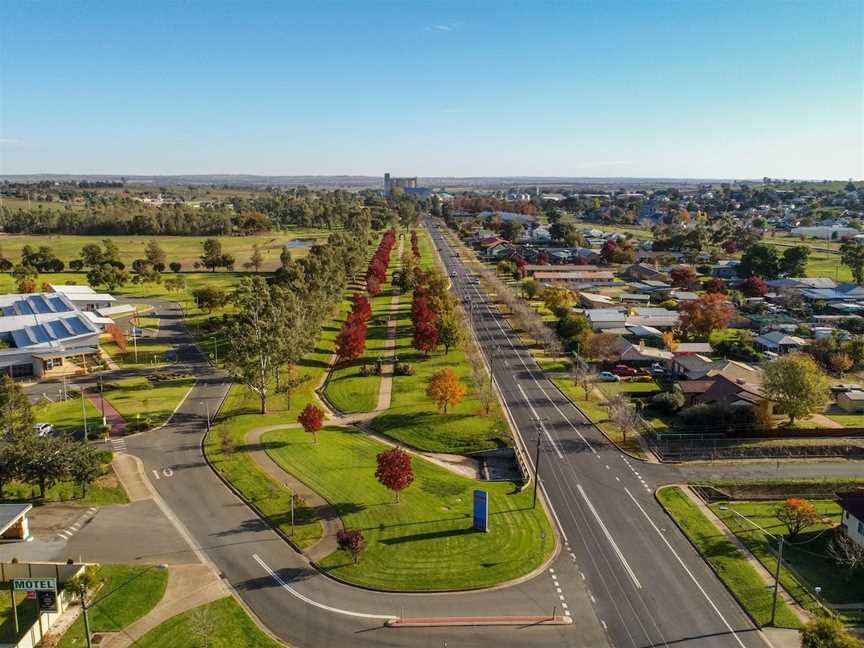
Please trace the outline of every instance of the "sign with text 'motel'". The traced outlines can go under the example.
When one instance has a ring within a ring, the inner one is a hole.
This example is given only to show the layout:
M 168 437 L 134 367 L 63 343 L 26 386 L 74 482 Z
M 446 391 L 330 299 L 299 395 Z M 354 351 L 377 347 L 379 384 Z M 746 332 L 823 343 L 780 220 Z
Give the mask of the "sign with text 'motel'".
M 486 491 L 480 490 L 474 490 L 473 497 L 473 528 L 478 531 L 488 532 L 488 495 Z

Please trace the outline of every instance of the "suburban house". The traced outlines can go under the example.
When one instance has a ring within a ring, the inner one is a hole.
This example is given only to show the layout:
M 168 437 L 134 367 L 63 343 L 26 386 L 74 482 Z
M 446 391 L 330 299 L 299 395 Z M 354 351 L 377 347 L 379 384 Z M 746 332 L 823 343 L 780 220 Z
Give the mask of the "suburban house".
M 770 407 L 770 403 L 762 394 L 763 373 L 760 369 L 735 361 L 726 360 L 707 363 L 708 359 L 698 355 L 675 357 L 671 363 L 672 367 L 691 366 L 696 364 L 695 359 L 703 365 L 700 369 L 693 368 L 685 374 L 690 378 L 678 382 L 675 387 L 685 396 L 685 405 L 719 403 L 727 406 L 738 405 L 765 406 Z
M 724 279 L 733 279 L 738 277 L 738 267 L 740 262 L 737 260 L 721 260 L 711 266 L 711 274 L 712 276 Z
M 100 327 L 91 320 L 96 314 L 80 310 L 62 293 L 37 293 L 33 294 L 17 294 L 0 296 L 0 309 L 4 315 L 0 319 L 0 371 L 13 377 L 42 376 L 54 369 L 62 367 L 67 360 L 80 359 L 83 365 L 98 360 Z
M 584 291 L 579 291 L 578 294 L 580 305 L 587 309 L 591 309 L 614 308 L 617 303 L 613 297 L 603 294 Z
M 49 284 L 50 292 L 64 295 L 68 300 L 80 310 L 92 312 L 111 307 L 117 299 L 111 295 L 106 293 L 97 293 L 93 288 L 88 285 L 59 285 Z
M 619 337 L 612 346 L 613 352 L 613 357 L 616 362 L 632 365 L 643 366 L 658 362 L 665 362 L 673 357 L 672 353 L 646 345 L 642 342 L 635 344 L 629 342 L 623 338 Z
M 662 300 L 672 289 L 671 285 L 663 281 L 648 279 L 646 279 L 641 281 L 631 282 L 627 284 L 630 289 L 635 292 L 645 293 L 651 295 L 655 295 Z
M 775 330 L 758 336 L 753 339 L 754 347 L 759 350 L 782 354 L 799 351 L 807 345 L 807 341 L 799 337 L 790 335 L 780 330 Z
M 614 283 L 615 277 L 613 271 L 601 270 L 585 270 L 583 266 L 579 271 L 557 272 L 548 270 L 534 273 L 534 279 L 542 284 L 557 285 L 563 285 L 571 287 L 580 287 L 601 284 L 608 285 Z
M 667 274 L 649 265 L 642 263 L 637 263 L 628 267 L 623 274 L 628 278 L 639 281 L 644 280 L 648 280 L 666 282 L 669 278 Z
M 838 493 L 839 502 L 843 511 L 842 522 L 846 535 L 858 545 L 864 547 L 864 491 L 851 491 L 853 492 Z
M 628 315 L 622 310 L 611 308 L 599 308 L 597 309 L 588 309 L 581 312 L 588 318 L 593 331 L 603 331 L 607 329 L 623 329 Z
M 767 281 L 767 285 L 773 290 L 777 291 L 786 290 L 825 289 L 831 289 L 836 287 L 837 285 L 834 281 L 826 277 L 786 277 Z
M 526 264 L 521 269 L 523 276 L 534 276 L 537 272 L 554 273 L 565 273 L 577 271 L 592 272 L 602 271 L 602 269 L 596 266 L 590 265 L 566 264 L 558 264 L 554 265 L 548 264 L 544 265 L 538 264 Z
M 637 307 L 632 309 L 625 323 L 627 327 L 638 326 L 645 326 L 663 330 L 673 328 L 677 326 L 679 322 L 679 316 L 678 312 L 662 308 L 648 307 Z
M 864 288 L 853 283 L 841 283 L 832 288 L 809 288 L 801 290 L 801 294 L 804 299 L 810 301 L 845 302 L 864 300 Z

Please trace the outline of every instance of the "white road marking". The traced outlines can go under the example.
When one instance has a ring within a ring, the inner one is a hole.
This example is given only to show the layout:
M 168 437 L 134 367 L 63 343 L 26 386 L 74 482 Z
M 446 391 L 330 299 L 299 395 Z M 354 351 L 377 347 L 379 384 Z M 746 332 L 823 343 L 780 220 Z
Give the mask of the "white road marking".
M 281 587 L 300 600 L 321 609 L 343 615 L 361 618 L 388 620 L 394 620 L 399 617 L 392 615 L 372 614 L 355 612 L 334 607 L 319 603 L 307 597 L 292 587 L 286 582 L 263 561 L 257 554 L 252 554 L 253 558 Z
M 152 471 L 157 480 L 161 478 L 157 470 L 152 470 Z
M 741 648 L 746 648 L 744 644 L 710 597 L 679 555 L 674 549 L 644 509 L 625 486 L 625 491 L 633 502 L 656 532 L 690 578 L 716 613 Z
M 605 621 L 601 619 L 600 622 L 604 630 L 609 630 L 608 629 L 607 625 Z
M 555 441 L 551 436 L 543 423 L 539 421 L 539 417 L 535 409 L 528 398 L 521 384 L 517 383 L 517 386 L 525 401 L 528 405 L 534 418 L 538 421 L 539 426 L 546 436 L 556 453 L 559 459 L 563 459 L 564 457 L 560 451 Z
M 577 488 L 604 534 L 630 577 L 638 589 L 642 588 L 641 584 L 618 546 L 613 539 L 611 534 L 594 507 L 583 488 L 581 484 L 577 484 Z

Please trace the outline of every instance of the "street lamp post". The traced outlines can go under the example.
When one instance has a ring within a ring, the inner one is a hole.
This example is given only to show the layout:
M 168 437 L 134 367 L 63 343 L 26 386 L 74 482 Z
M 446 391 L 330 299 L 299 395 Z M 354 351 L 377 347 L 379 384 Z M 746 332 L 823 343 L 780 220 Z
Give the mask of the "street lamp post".
M 102 423 L 103 427 L 107 425 L 107 422 L 105 412 L 105 405 L 104 396 L 103 379 L 100 374 L 99 379 L 100 403 L 101 407 Z
M 536 447 L 535 456 L 535 480 L 533 492 L 533 497 L 532 508 L 536 508 L 537 495 L 540 478 L 540 453 L 542 436 L 540 427 L 538 424 L 537 429 Z
M 783 559 L 784 539 L 783 535 L 775 535 L 765 529 L 728 505 L 722 504 L 719 508 L 724 511 L 729 511 L 754 527 L 769 537 L 778 542 L 778 550 L 777 561 L 774 574 L 774 578 L 772 602 L 771 616 L 768 625 L 775 625 L 776 611 L 779 589 L 779 585 L 780 571 Z

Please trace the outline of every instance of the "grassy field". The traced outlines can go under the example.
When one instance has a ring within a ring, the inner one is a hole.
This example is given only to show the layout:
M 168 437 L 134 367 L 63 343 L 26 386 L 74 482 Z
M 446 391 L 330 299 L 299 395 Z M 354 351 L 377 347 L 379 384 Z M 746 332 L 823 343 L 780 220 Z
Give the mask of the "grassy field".
M 756 570 L 730 541 L 726 539 L 678 487 L 667 487 L 657 491 L 657 497 L 697 549 L 701 555 L 712 567 L 724 583 L 734 594 L 756 621 L 761 625 L 767 624 L 770 619 L 772 599 L 772 593 Z M 794 612 L 780 599 L 777 604 L 776 625 L 791 628 L 799 628 L 800 624 Z
M 837 604 L 864 601 L 864 579 L 856 578 L 850 570 L 838 567 L 827 552 L 832 536 L 827 530 L 841 522 L 841 510 L 837 502 L 826 500 L 811 500 L 822 518 L 822 522 L 806 529 L 796 539 L 788 538 L 784 550 L 784 567 L 781 577 L 781 583 L 802 606 L 812 611 L 820 608 L 813 594 L 813 587 L 822 586 L 821 596 L 829 602 Z M 764 534 L 735 515 L 730 510 L 722 511 L 718 502 L 711 507 L 730 530 L 734 532 L 765 567 L 773 573 L 776 567 L 776 544 Z M 765 501 L 751 502 L 738 501 L 731 503 L 733 509 L 775 535 L 787 535 L 786 527 L 776 518 L 775 511 L 782 501 Z
M 183 613 L 169 619 L 150 631 L 134 643 L 137 648 L 161 648 L 168 646 L 175 648 L 198 648 L 203 645 L 209 648 L 282 648 L 282 644 L 273 640 L 258 627 L 235 600 L 230 596 Z M 206 643 L 202 645 L 201 628 L 210 628 Z
M 269 454 L 288 471 L 297 476 L 336 507 L 346 527 L 361 529 L 366 537 L 366 549 L 359 564 L 355 566 L 344 552 L 338 551 L 323 560 L 322 567 L 341 578 L 357 584 L 384 589 L 420 591 L 425 590 L 488 586 L 526 574 L 539 566 L 554 547 L 553 532 L 541 508 L 531 509 L 531 491 L 517 492 L 512 483 L 481 483 L 457 476 L 422 459 L 413 458 L 415 482 L 402 493 L 400 504 L 394 503 L 394 495 L 375 480 L 376 455 L 388 447 L 361 433 L 338 428 L 327 428 L 320 432 L 318 445 L 313 444 L 308 434 L 296 428 L 267 433 L 263 438 Z M 489 493 L 490 530 L 488 534 L 471 530 L 472 489 L 481 487 Z
M 24 244 L 32 247 L 47 246 L 65 263 L 78 258 L 82 246 L 93 243 L 101 244 L 102 240 L 108 238 L 118 246 L 121 260 L 129 268 L 134 259 L 143 257 L 144 246 L 152 239 L 158 241 L 166 253 L 168 262 L 179 261 L 183 266 L 183 271 L 191 271 L 201 252 L 202 242 L 209 237 L 189 236 L 89 236 L 65 235 L 24 235 L 0 234 L 0 247 L 5 257 L 17 262 Z M 213 237 L 220 241 L 224 253 L 232 254 L 236 260 L 236 267 L 240 270 L 253 254 L 253 245 L 258 245 L 264 260 L 262 270 L 274 271 L 280 264 L 279 258 L 283 244 L 294 239 L 326 239 L 328 231 L 310 228 L 297 228 L 286 231 L 244 236 L 225 236 Z M 291 248 L 292 255 L 296 256 L 305 254 L 306 247 Z
M 106 383 L 105 399 L 129 422 L 150 420 L 150 426 L 156 426 L 165 422 L 196 381 L 192 378 L 183 378 L 158 382 L 152 382 L 142 377 L 133 377 Z M 108 385 L 116 386 L 111 390 L 107 389 Z
M 68 400 L 50 403 L 46 401 L 41 402 L 33 408 L 34 419 L 38 422 L 45 422 L 53 424 L 58 433 L 74 433 L 84 430 L 84 410 L 90 426 L 101 422 L 101 414 L 88 399 L 72 398 Z
M 168 571 L 157 567 L 147 566 L 106 565 L 101 567 L 100 572 L 104 581 L 89 609 L 90 628 L 92 633 L 116 631 L 123 629 L 150 611 L 160 600 L 164 594 L 168 579 Z M 86 645 L 84 634 L 83 618 L 79 617 L 60 640 L 57 648 L 79 648 Z
M 410 318 L 411 296 L 407 294 L 399 304 L 395 352 L 401 362 L 410 363 L 415 369 L 415 375 L 394 377 L 390 410 L 370 422 L 373 429 L 414 447 L 427 451 L 463 453 L 495 448 L 513 444 L 497 403 L 490 416 L 483 415 L 481 403 L 471 391 L 470 370 L 463 349 L 453 348 L 447 354 L 442 347 L 427 357 L 412 347 L 412 330 Z M 427 385 L 433 374 L 444 367 L 451 367 L 468 387 L 468 393 L 460 404 L 450 407 L 447 414 L 438 411 L 435 405 L 426 395 Z M 427 269 L 435 266 L 431 242 L 424 229 L 418 235 L 422 266 Z

